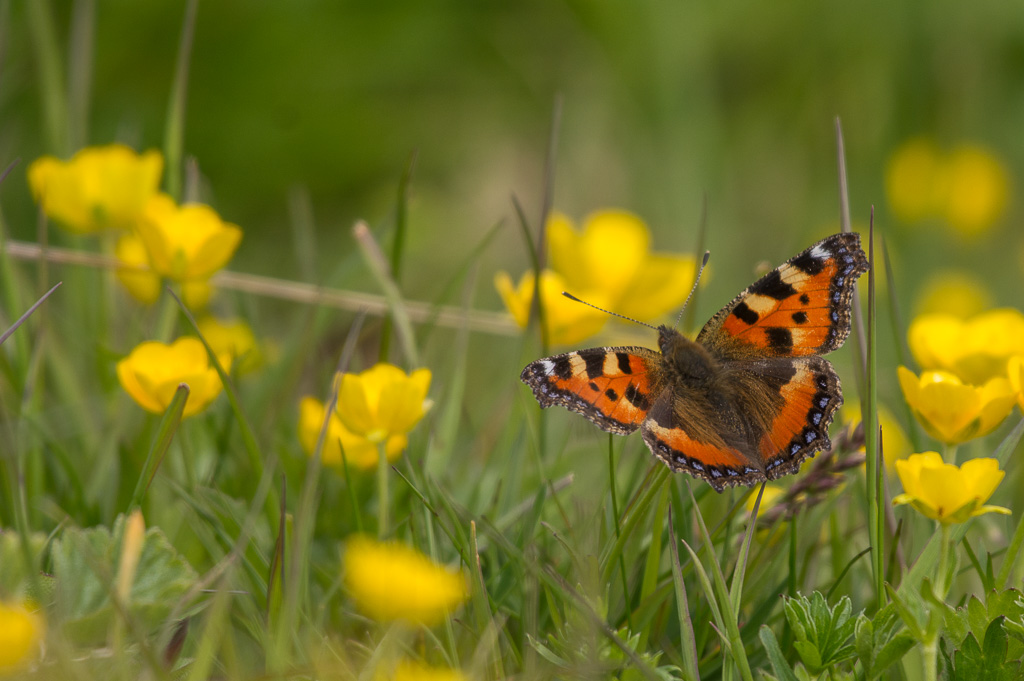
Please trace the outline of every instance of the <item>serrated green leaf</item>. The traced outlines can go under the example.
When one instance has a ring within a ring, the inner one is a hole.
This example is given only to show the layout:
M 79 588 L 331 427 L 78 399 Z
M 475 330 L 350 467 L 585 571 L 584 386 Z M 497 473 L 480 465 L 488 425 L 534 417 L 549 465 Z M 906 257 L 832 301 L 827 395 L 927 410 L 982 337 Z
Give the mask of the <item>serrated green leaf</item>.
M 70 528 L 54 541 L 51 553 L 56 590 L 56 605 L 69 637 L 82 645 L 103 643 L 116 614 L 109 595 L 117 573 L 125 527 L 125 516 L 118 516 L 112 532 L 104 527 L 84 529 Z M 153 527 L 146 531 L 129 597 L 128 610 L 134 624 L 149 632 L 159 629 L 178 602 L 198 579 L 195 571 L 176 551 L 159 528 Z
M 797 677 L 785 658 L 780 648 L 777 640 L 773 632 L 767 625 L 763 625 L 759 631 L 759 637 L 763 645 L 769 661 L 779 681 L 798 681 Z
M 901 631 L 888 641 L 876 652 L 874 660 L 870 668 L 869 679 L 877 678 L 891 666 L 903 658 L 905 654 L 918 643 L 908 631 Z

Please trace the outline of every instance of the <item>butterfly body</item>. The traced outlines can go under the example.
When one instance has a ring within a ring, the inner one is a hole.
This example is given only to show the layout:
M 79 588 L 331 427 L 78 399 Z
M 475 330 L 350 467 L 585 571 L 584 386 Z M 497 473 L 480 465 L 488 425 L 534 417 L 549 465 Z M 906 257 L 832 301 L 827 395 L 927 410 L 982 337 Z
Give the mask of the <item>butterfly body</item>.
M 609 433 L 626 434 L 639 430 L 651 451 L 674 471 L 683 471 L 709 482 L 717 491 L 736 484 L 749 485 L 795 472 L 804 459 L 829 446 L 828 427 L 842 400 L 840 381 L 830 363 L 819 355 L 840 347 L 850 331 L 850 302 L 856 278 L 868 268 L 857 234 L 838 234 L 822 240 L 754 283 L 711 319 L 693 341 L 666 325 L 658 328 L 659 352 L 641 347 L 610 347 L 581 350 L 534 361 L 524 369 L 520 378 L 531 387 L 542 408 L 557 404 L 580 413 Z

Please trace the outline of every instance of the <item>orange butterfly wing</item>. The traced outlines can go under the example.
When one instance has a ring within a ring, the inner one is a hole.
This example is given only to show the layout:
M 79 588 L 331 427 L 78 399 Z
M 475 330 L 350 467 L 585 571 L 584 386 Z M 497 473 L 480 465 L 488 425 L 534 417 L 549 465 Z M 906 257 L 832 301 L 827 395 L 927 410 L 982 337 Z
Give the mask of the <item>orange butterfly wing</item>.
M 697 336 L 697 341 L 707 346 L 723 358 L 740 359 L 769 356 L 779 357 L 819 355 L 833 351 L 842 345 L 850 332 L 850 305 L 856 279 L 868 269 L 867 259 L 860 247 L 860 235 L 855 233 L 839 233 L 818 242 L 766 275 L 746 289 L 710 320 Z
M 637 429 L 646 416 L 661 387 L 660 354 L 643 347 L 607 347 L 581 350 L 538 360 L 526 366 L 520 378 L 530 386 L 542 408 L 558 404 L 583 415 L 606 431 L 618 434 L 628 434 Z

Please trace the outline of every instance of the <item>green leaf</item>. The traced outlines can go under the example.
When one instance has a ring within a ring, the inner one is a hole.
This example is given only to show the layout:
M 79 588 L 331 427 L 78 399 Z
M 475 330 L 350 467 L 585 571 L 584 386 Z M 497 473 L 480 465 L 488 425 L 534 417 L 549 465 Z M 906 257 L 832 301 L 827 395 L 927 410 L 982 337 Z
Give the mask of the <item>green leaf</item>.
M 953 681 L 977 681 L 981 679 L 988 681 L 1013 681 L 1021 678 L 1020 660 L 1007 661 L 1008 643 L 1008 636 L 1002 625 L 1004 617 L 996 617 L 988 626 L 984 633 L 983 644 L 979 645 L 978 641 L 973 633 L 969 633 L 953 656 L 953 668 L 950 676 Z
M 821 592 L 814 592 L 810 599 L 801 595 L 784 599 L 784 609 L 795 639 L 793 644 L 803 663 L 814 675 L 856 656 L 856 648 L 850 642 L 855 632 L 857 619 L 851 617 L 852 607 L 850 599 L 845 596 L 831 609 Z
M 82 645 L 102 643 L 117 614 L 110 597 L 116 581 L 126 523 L 123 514 L 116 519 L 112 532 L 104 527 L 86 529 L 70 528 L 52 543 L 53 574 L 56 584 L 56 604 L 68 636 Z M 126 608 L 133 624 L 142 628 L 142 634 L 155 631 L 164 624 L 166 619 L 197 580 L 196 572 L 176 551 L 159 528 L 153 527 L 146 531 Z
M 798 680 L 792 669 L 786 661 L 773 632 L 767 625 L 763 625 L 759 631 L 759 636 L 773 670 L 780 681 L 798 681 Z

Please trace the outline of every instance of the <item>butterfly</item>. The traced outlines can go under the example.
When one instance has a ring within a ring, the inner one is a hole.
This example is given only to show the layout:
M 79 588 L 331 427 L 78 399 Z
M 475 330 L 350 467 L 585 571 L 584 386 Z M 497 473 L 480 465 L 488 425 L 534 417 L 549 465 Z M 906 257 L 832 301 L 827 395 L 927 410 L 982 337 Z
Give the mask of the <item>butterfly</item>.
M 851 300 L 857 278 L 869 268 L 857 233 L 839 233 L 819 241 L 749 286 L 706 323 L 694 341 L 668 326 L 657 327 L 659 352 L 643 347 L 608 347 L 585 349 L 540 359 L 527 365 L 520 376 L 544 408 L 557 404 L 582 415 L 607 432 L 624 435 L 639 429 L 649 449 L 671 469 L 705 480 L 718 492 L 731 485 L 752 485 L 796 472 L 805 459 L 831 446 L 827 429 L 843 400 L 839 376 L 823 355 L 839 348 L 850 334 Z

